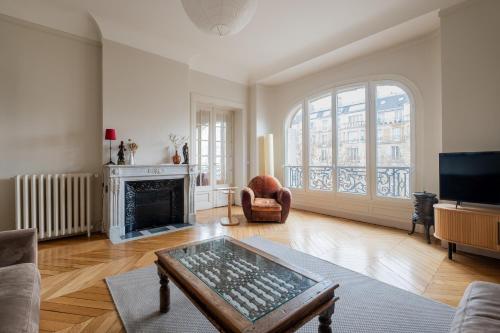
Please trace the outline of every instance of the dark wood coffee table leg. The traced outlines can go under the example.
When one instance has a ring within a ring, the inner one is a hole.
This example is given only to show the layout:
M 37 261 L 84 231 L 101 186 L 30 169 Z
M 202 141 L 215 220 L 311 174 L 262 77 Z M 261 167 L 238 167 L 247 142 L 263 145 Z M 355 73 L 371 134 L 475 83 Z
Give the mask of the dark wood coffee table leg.
M 324 312 L 319 315 L 319 322 L 320 322 L 318 330 L 319 333 L 331 333 L 332 331 L 331 327 L 330 326 L 332 322 L 332 315 L 334 314 L 335 304 L 334 302 L 330 307 L 327 308 Z
M 160 312 L 162 313 L 166 313 L 169 311 L 170 305 L 170 295 L 169 280 L 166 274 L 158 267 L 158 274 L 160 278 L 160 288 L 159 292 L 160 296 Z

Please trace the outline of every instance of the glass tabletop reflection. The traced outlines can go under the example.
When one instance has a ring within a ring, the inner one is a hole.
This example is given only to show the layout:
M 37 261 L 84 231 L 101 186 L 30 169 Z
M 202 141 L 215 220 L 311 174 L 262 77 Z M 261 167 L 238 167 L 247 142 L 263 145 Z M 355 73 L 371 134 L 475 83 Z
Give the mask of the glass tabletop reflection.
M 307 277 L 228 240 L 220 238 L 168 251 L 168 255 L 177 260 L 247 319 L 254 322 L 302 293 L 318 283 Z

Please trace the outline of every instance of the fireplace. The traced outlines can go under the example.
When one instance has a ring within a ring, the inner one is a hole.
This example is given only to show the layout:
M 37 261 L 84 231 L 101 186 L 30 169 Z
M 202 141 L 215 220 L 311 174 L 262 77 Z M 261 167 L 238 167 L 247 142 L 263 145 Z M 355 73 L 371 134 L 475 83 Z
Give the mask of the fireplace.
M 119 243 L 140 237 L 147 237 L 192 226 L 196 221 L 196 217 L 194 204 L 196 169 L 195 165 L 182 165 L 165 164 L 161 165 L 104 165 L 103 208 L 103 220 L 102 229 L 113 243 Z
M 125 181 L 125 233 L 159 227 L 174 224 L 184 223 L 183 219 L 184 215 L 184 178 L 179 179 L 172 179 L 152 180 L 130 181 Z

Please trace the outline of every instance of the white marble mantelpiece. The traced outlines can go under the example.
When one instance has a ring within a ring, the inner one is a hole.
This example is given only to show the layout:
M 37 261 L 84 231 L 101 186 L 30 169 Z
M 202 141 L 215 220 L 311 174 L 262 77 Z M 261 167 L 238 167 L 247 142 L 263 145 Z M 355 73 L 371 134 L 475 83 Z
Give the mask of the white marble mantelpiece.
M 123 241 L 121 236 L 125 235 L 125 182 L 130 181 L 150 180 L 173 179 L 184 179 L 184 223 L 196 223 L 196 215 L 194 205 L 196 165 L 172 164 L 163 164 L 161 165 L 105 165 L 103 169 L 103 218 L 102 231 L 105 232 L 113 243 L 117 243 Z

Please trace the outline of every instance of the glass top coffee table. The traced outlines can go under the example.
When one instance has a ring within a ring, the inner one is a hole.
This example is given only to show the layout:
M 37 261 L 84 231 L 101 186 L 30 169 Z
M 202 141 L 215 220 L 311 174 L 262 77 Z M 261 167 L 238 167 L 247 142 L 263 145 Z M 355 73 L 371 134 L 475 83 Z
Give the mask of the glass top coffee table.
M 173 248 L 157 251 L 157 265 L 160 278 L 160 312 L 168 312 L 170 305 L 169 279 L 173 281 L 209 320 L 222 332 L 288 332 L 299 328 L 317 315 L 320 315 L 319 332 L 331 332 L 330 326 L 336 300 L 334 292 L 338 285 L 304 270 L 293 266 L 263 251 L 229 237 L 225 236 Z

